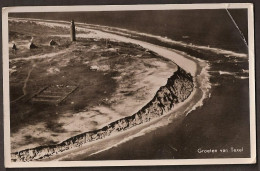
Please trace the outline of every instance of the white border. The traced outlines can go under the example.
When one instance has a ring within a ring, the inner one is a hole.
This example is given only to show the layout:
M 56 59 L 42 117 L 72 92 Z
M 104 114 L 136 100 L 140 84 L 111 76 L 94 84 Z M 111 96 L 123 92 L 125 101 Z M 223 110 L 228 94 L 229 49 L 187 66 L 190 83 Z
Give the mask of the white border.
M 7 7 L 2 9 L 2 26 L 3 48 L 3 93 L 4 115 L 4 136 L 5 158 L 5 167 L 11 168 L 26 167 L 71 167 L 76 166 L 80 167 L 87 166 L 87 167 L 94 166 L 129 166 L 162 165 L 193 165 L 224 164 L 251 164 L 256 163 L 256 136 L 255 113 L 255 72 L 254 49 L 254 31 L 253 4 L 247 3 L 222 3 L 220 4 L 174 4 L 152 5 L 107 5 L 75 6 L 39 6 L 35 7 L 31 6 L 23 7 Z M 133 160 L 89 161 L 67 161 L 35 162 L 24 162 L 19 163 L 11 162 L 10 150 L 10 115 L 9 92 L 9 59 L 8 38 L 8 13 L 21 12 L 49 12 L 90 11 L 122 11 L 145 10 L 171 10 L 180 9 L 184 10 L 197 9 L 235 9 L 238 8 L 243 8 L 248 9 L 248 36 L 249 58 L 249 75 L 250 97 L 250 131 L 251 153 L 251 158 L 235 158 L 213 159 L 185 159 L 163 160 Z

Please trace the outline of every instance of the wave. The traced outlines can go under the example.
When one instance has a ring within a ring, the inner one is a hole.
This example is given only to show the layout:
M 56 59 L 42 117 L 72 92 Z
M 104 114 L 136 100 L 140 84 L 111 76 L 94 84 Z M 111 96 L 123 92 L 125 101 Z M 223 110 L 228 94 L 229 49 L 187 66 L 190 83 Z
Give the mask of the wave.
M 249 70 L 243 69 L 242 68 L 242 72 L 245 73 L 249 73 Z
M 202 69 L 201 70 L 200 74 L 196 76 L 197 81 L 196 83 L 198 84 L 199 90 L 203 91 L 202 92 L 202 96 L 198 101 L 186 114 L 186 116 L 191 112 L 197 109 L 198 108 L 203 106 L 205 100 L 211 97 L 210 88 L 211 90 L 212 85 L 210 81 L 210 77 L 211 77 L 209 73 L 210 68 L 210 64 L 207 62 L 203 60 L 199 59 L 196 58 L 196 60 L 198 60 Z M 190 57 L 194 59 L 195 57 Z
M 235 78 L 240 79 L 249 79 L 249 77 L 245 76 L 235 76 Z
M 218 71 L 220 75 L 234 75 L 236 74 L 232 72 L 222 71 Z

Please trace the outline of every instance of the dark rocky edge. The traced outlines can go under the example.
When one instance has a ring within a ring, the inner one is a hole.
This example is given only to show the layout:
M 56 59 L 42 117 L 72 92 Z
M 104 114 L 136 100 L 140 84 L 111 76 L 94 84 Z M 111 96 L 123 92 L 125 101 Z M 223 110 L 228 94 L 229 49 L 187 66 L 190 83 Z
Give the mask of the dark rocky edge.
M 41 146 L 16 152 L 11 154 L 11 160 L 14 162 L 26 162 L 35 160 L 39 160 L 58 154 L 67 150 L 75 148 L 80 147 L 84 144 L 90 142 L 100 139 L 102 139 L 114 133 L 129 129 L 137 125 L 148 122 L 153 119 L 157 118 L 164 114 L 173 108 L 176 103 L 182 102 L 189 97 L 194 88 L 193 79 L 191 75 L 179 67 L 178 69 L 168 80 L 166 85 L 161 87 L 156 93 L 153 99 L 140 110 L 136 113 L 130 116 L 123 118 L 111 123 L 104 127 L 100 129 L 93 131 L 83 133 L 70 138 L 58 144 L 54 145 L 45 146 Z

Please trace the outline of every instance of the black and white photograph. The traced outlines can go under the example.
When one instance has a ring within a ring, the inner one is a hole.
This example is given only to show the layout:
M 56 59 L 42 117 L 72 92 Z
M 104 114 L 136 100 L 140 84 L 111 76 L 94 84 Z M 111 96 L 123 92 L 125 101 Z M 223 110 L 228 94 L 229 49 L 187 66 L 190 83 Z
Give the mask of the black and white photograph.
M 58 167 L 81 166 L 121 166 L 219 164 L 252 164 L 256 162 L 255 96 L 254 43 L 253 4 L 235 4 L 225 4 L 113 5 L 97 6 L 81 6 L 9 7 L 3 8 L 2 17 L 3 27 L 2 31 L 3 39 L 4 127 L 5 167 Z

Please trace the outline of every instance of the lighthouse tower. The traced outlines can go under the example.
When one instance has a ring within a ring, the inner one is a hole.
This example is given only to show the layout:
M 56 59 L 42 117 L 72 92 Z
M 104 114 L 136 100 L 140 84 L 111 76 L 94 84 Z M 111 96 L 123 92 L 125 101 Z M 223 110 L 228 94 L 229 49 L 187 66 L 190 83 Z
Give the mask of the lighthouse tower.
M 76 41 L 76 33 L 74 21 L 73 19 L 71 22 L 71 27 L 69 28 L 71 28 L 70 32 L 71 36 L 71 41 Z

